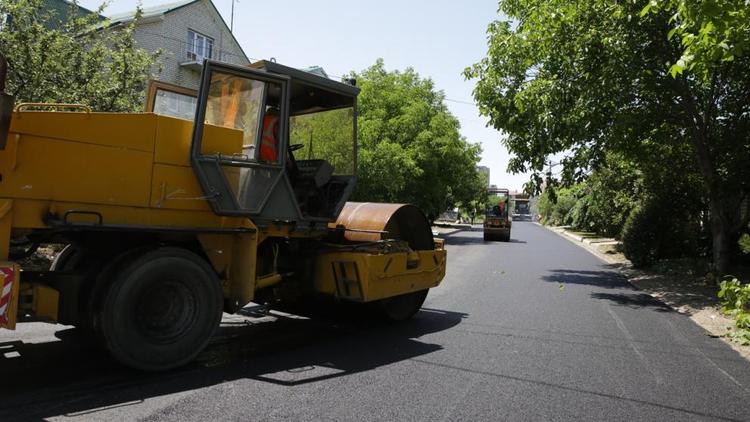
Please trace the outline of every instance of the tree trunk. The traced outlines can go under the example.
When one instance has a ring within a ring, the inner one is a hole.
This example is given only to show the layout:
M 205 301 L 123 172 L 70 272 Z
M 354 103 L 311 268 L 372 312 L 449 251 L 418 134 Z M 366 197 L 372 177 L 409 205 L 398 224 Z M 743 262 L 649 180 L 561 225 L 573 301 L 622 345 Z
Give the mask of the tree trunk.
M 710 214 L 712 238 L 712 248 L 713 268 L 715 276 L 719 279 L 728 273 L 730 261 L 731 247 L 730 248 L 731 222 L 727 217 L 728 213 L 724 202 L 714 194 L 710 200 Z
M 715 164 L 709 146 L 709 118 L 711 110 L 707 110 L 701 115 L 697 108 L 692 94 L 687 86 L 684 85 L 684 104 L 686 108 L 688 118 L 686 122 L 692 134 L 691 139 L 695 157 L 709 198 L 709 219 L 711 224 L 712 244 L 713 271 L 717 279 L 723 276 L 727 273 L 730 261 L 730 236 L 732 223 L 729 218 L 728 207 L 724 199 L 726 197 L 721 185 L 721 181 L 716 173 Z

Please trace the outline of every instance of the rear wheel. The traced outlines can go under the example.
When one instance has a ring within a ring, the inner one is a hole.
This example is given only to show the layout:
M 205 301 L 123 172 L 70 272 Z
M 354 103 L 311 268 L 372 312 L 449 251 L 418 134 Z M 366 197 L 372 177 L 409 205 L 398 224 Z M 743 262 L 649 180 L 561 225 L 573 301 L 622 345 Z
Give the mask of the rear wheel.
M 120 268 L 102 292 L 102 302 L 96 316 L 98 328 L 107 348 L 115 359 L 126 365 L 137 369 L 153 371 L 164 370 L 180 366 L 192 360 L 206 345 L 221 320 L 223 294 L 217 277 L 210 266 L 198 256 L 186 250 L 175 248 L 162 248 L 141 255 Z
M 385 299 L 378 302 L 379 309 L 382 315 L 386 320 L 393 321 L 403 321 L 409 319 L 415 315 L 423 305 L 428 293 L 428 289 L 405 294 Z
M 510 240 L 510 231 L 508 231 L 507 234 L 503 234 L 501 238 L 501 240 L 505 242 L 509 242 Z

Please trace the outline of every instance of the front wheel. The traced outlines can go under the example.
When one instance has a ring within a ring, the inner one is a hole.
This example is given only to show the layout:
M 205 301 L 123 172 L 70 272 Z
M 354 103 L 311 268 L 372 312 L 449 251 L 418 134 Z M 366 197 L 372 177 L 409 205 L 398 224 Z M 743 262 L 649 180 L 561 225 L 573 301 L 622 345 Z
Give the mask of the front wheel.
M 401 321 L 408 320 L 416 314 L 422 306 L 428 294 L 428 289 L 405 294 L 385 299 L 378 302 L 378 306 L 381 314 L 387 321 Z
M 105 345 L 115 359 L 126 365 L 137 369 L 151 371 L 164 370 L 180 366 L 192 360 L 207 344 L 221 319 L 223 295 L 218 278 L 212 268 L 201 258 L 187 250 L 166 247 L 149 252 L 131 261 L 117 272 L 103 294 L 103 302 L 96 316 Z

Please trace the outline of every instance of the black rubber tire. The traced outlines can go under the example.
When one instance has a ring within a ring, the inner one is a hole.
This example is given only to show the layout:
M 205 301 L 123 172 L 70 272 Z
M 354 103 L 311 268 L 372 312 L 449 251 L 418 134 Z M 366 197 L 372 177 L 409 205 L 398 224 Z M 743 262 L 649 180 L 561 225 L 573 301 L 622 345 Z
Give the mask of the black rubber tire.
M 221 320 L 223 295 L 218 278 L 206 261 L 189 251 L 179 248 L 165 247 L 145 253 L 126 263 L 103 289 L 101 296 L 102 302 L 97 313 L 97 327 L 108 350 L 116 360 L 130 367 L 147 371 L 157 371 L 170 369 L 189 363 L 206 346 Z
M 382 317 L 388 321 L 396 322 L 410 319 L 419 311 L 426 299 L 429 289 L 418 291 L 381 300 L 377 302 L 378 308 Z
M 502 236 L 501 240 L 504 242 L 509 242 L 511 237 L 510 234 L 510 232 L 508 232 L 508 233 Z

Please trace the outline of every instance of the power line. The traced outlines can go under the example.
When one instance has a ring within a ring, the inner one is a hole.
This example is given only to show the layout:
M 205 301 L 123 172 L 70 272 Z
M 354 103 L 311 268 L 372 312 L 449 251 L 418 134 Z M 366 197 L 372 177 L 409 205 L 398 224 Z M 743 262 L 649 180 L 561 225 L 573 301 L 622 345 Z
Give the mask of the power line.
M 445 101 L 461 104 L 475 106 L 479 106 L 475 103 L 466 101 L 452 99 L 448 98 L 444 98 Z

